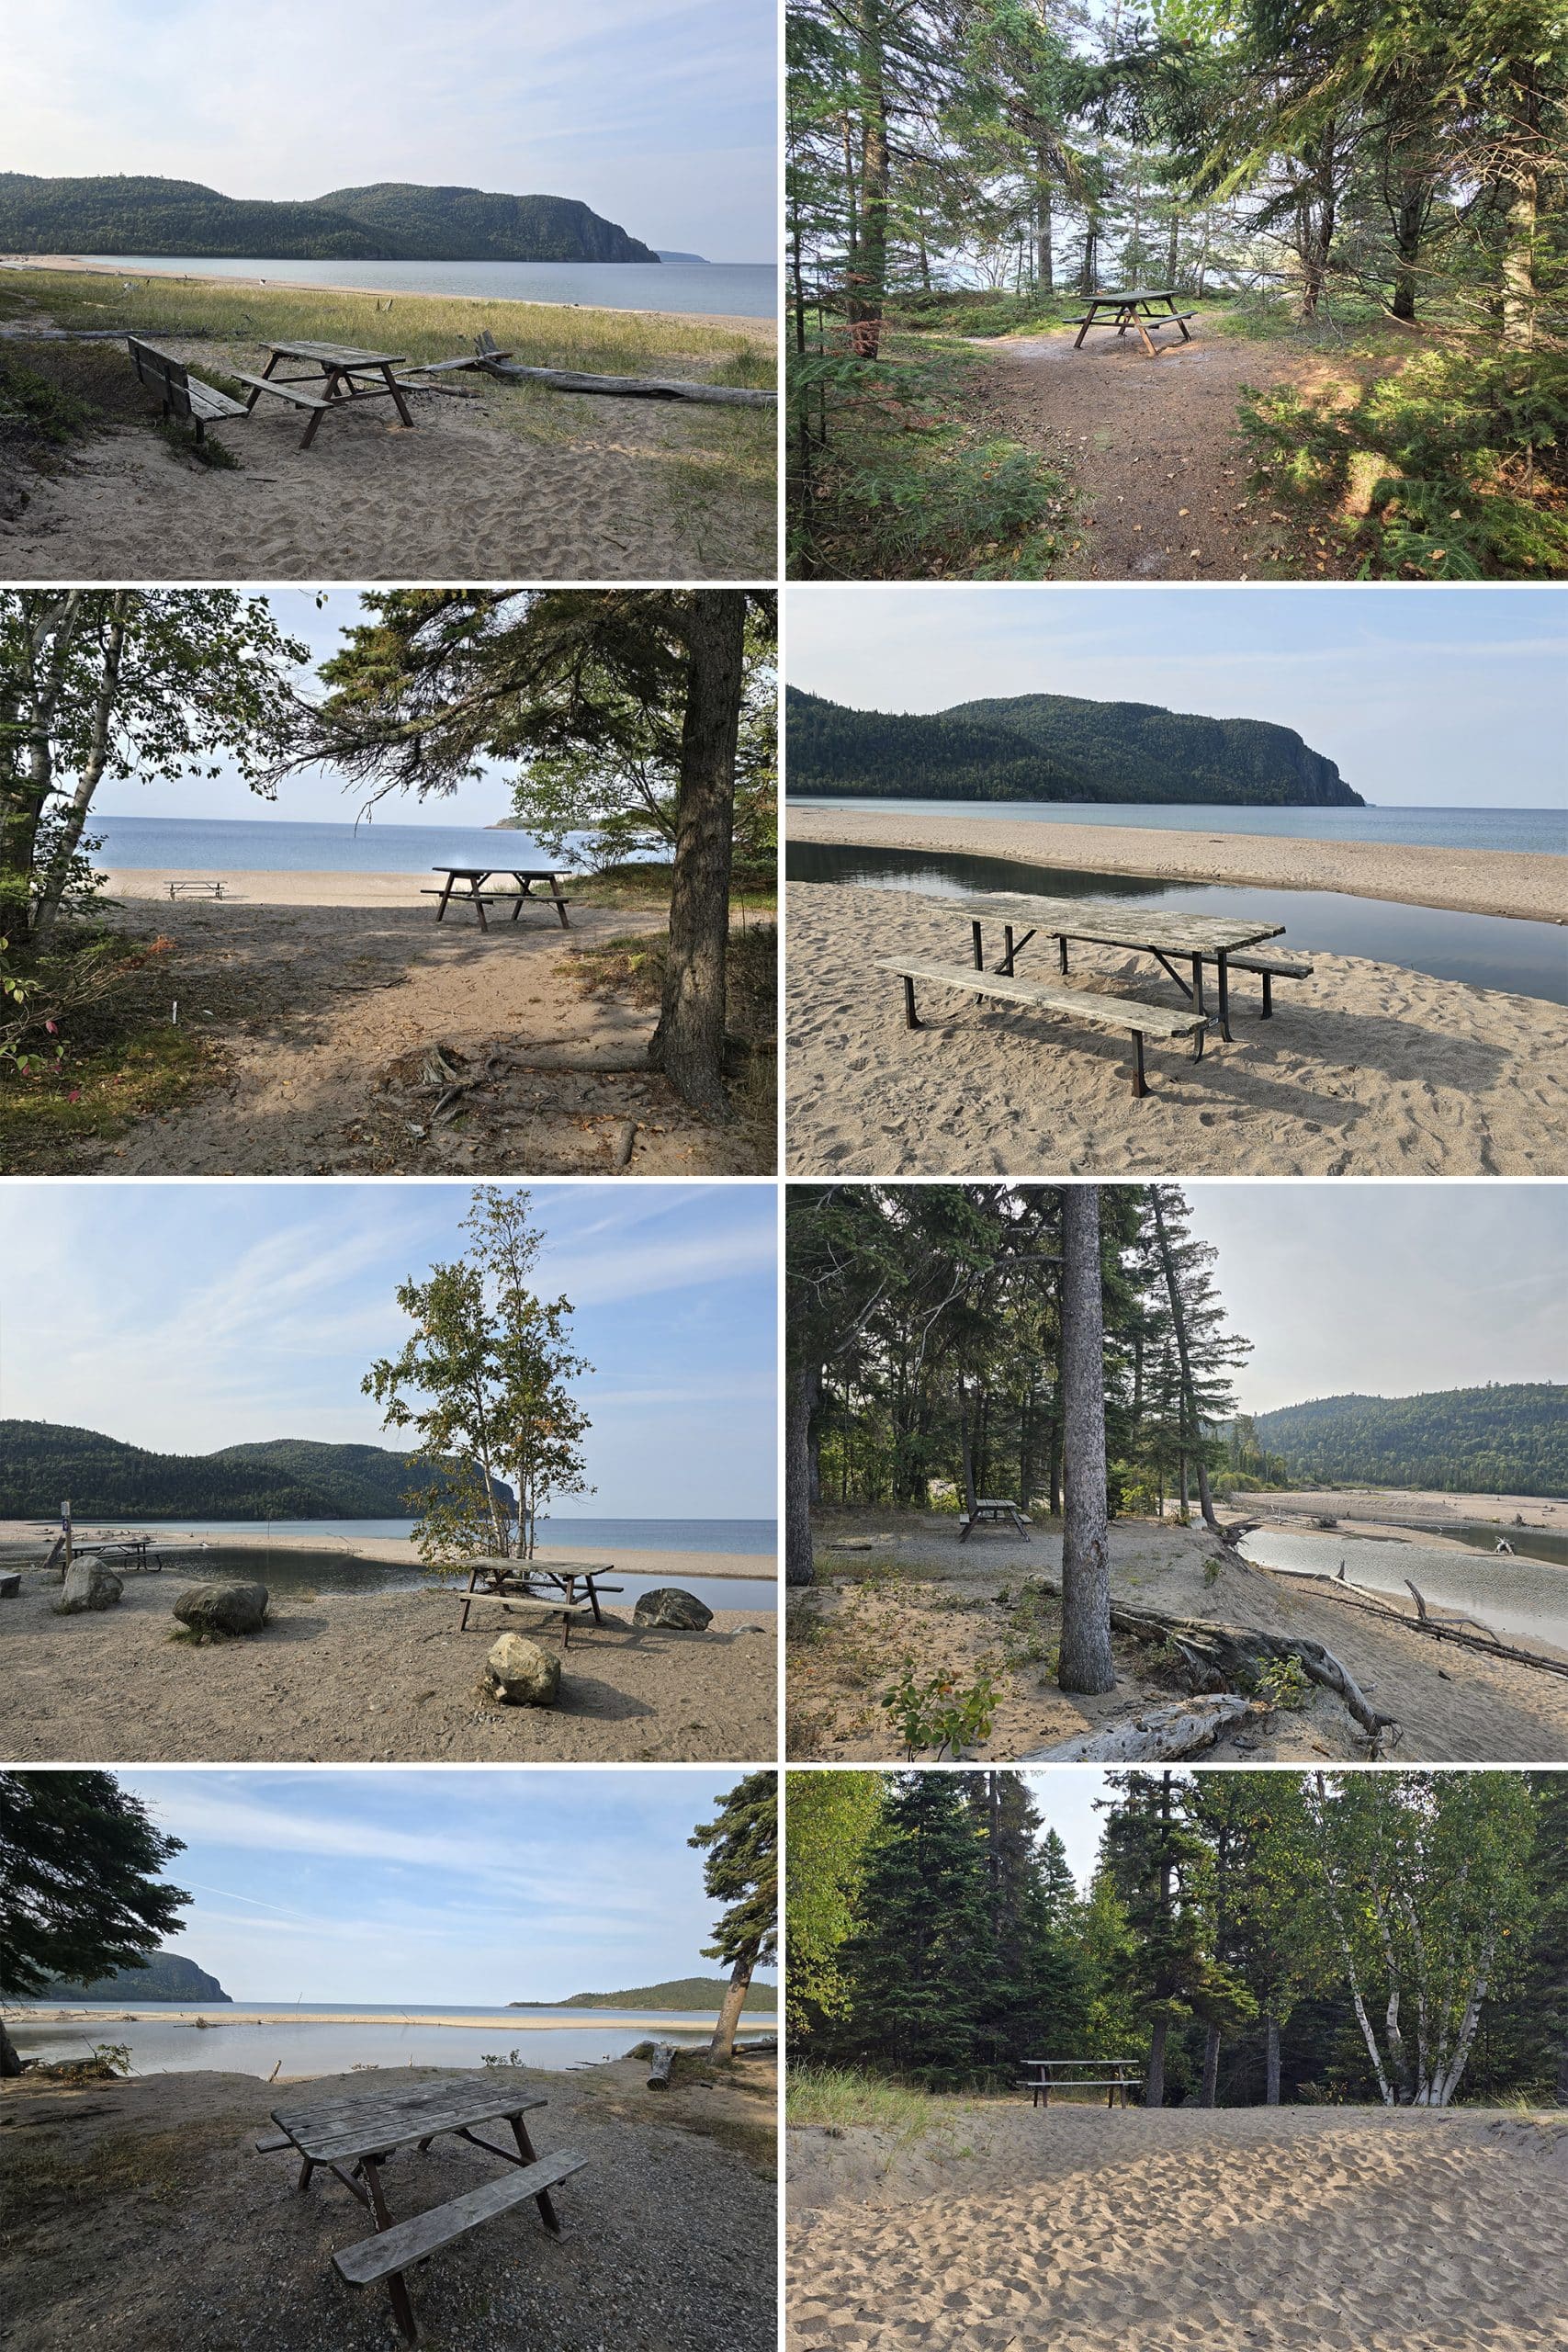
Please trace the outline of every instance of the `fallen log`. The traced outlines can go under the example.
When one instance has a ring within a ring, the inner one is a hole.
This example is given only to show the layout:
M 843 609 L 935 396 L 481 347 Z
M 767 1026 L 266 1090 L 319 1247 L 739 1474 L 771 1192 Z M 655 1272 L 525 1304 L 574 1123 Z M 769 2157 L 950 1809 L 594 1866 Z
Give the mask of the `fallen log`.
M 1222 1693 L 1177 1701 L 1145 1710 L 1135 1716 L 1076 1736 L 1054 1745 L 1022 1753 L 1018 1761 L 1077 1761 L 1142 1762 L 1175 1760 L 1211 1746 L 1221 1735 L 1262 1707 L 1238 1694 Z
M 655 2041 L 652 2046 L 647 2086 L 649 2089 L 669 2088 L 675 2046 L 667 2042 Z
M 1201 1620 L 1173 1618 L 1155 1611 L 1112 1603 L 1111 1625 L 1142 1640 L 1168 1642 L 1193 1678 L 1195 1690 L 1255 1689 L 1270 1665 L 1294 1659 L 1311 1679 L 1337 1696 L 1371 1739 L 1375 1753 L 1385 1732 L 1397 1732 L 1396 1719 L 1375 1711 L 1347 1668 L 1325 1645 L 1303 1634 L 1278 1634 L 1253 1628 L 1227 1626 Z
M 625 378 L 490 361 L 481 363 L 487 373 L 500 379 L 538 382 L 551 389 L 576 392 L 682 401 L 697 403 L 767 407 L 776 406 L 777 391 L 665 379 Z
M 1451 1641 L 1477 1651 L 1482 1655 L 1523 1664 L 1563 1677 L 1568 1677 L 1568 1660 L 1549 1657 L 1511 1645 L 1495 1634 L 1488 1641 L 1461 1631 L 1450 1623 L 1421 1618 L 1368 1598 L 1351 1599 L 1349 1594 L 1367 1595 L 1370 1588 L 1351 1587 L 1348 1591 L 1331 1577 L 1296 1573 L 1292 1581 L 1316 1584 L 1323 1594 L 1344 1605 L 1376 1616 L 1387 1623 L 1444 1641 Z

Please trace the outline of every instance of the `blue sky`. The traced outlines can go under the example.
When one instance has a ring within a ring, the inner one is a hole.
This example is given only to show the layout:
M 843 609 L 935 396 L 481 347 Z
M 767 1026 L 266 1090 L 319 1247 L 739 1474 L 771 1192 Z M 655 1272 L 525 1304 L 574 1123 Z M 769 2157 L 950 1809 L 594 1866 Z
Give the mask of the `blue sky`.
M 210 1972 L 239 2000 L 496 2006 L 725 1973 L 700 1956 L 720 1908 L 703 1892 L 703 1855 L 685 1842 L 740 1775 L 722 1769 L 613 1770 L 119 1770 L 120 1784 L 148 1803 L 161 1828 L 186 1840 L 165 1875 L 193 1896 L 183 1930 L 166 1944 Z
M 400 1446 L 358 1384 L 370 1362 L 400 1348 L 409 1329 L 393 1298 L 398 1283 L 458 1253 L 470 1188 L 464 1183 L 12 1182 L 0 1187 L 0 1418 L 43 1419 L 96 1430 L 156 1451 L 192 1453 L 286 1436 Z M 547 1237 L 534 1278 L 541 1294 L 572 1300 L 577 1349 L 595 1369 L 578 1387 L 593 1424 L 587 1449 L 594 1494 L 567 1500 L 565 1513 L 598 1517 L 772 1517 L 776 1491 L 774 1199 L 771 1186 L 585 1182 L 530 1186 L 533 1219 Z
M 1560 1185 L 1446 1180 L 1416 1183 L 1337 1180 L 1331 1183 L 1184 1182 L 1195 1235 L 1218 1248 L 1214 1275 L 1232 1326 L 1255 1343 L 1236 1386 L 1243 1410 L 1263 1411 L 1319 1396 L 1348 1393 L 1400 1396 L 1484 1384 L 1568 1380 L 1568 1198 Z
M 196 180 L 235 198 L 309 198 L 383 179 L 577 198 L 655 247 L 696 251 L 716 261 L 767 261 L 775 254 L 776 15 L 771 0 L 475 0 L 459 9 L 400 0 L 247 0 L 245 6 L 212 6 L 209 0 L 72 0 L 69 6 L 30 8 L 10 0 L 0 10 L 6 85 L 6 137 L 0 167 L 48 175 L 142 174 Z
M 787 676 L 793 685 L 857 707 L 922 713 L 978 697 L 1043 692 L 1149 702 L 1181 711 L 1271 720 L 1296 729 L 1371 804 L 1421 806 L 1561 807 L 1568 782 L 1568 610 L 1558 590 L 1448 587 L 1430 593 L 1375 587 L 943 587 L 795 588 L 787 593 Z

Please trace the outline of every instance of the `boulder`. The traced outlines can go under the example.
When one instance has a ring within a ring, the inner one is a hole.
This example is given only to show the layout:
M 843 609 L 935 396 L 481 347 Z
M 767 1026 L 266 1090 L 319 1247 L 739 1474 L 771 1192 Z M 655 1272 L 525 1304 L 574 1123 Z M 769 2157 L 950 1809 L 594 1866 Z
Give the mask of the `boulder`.
M 270 1599 L 265 1584 L 249 1581 L 219 1581 L 192 1586 L 182 1592 L 174 1604 L 174 1615 L 192 1631 L 203 1634 L 234 1635 L 255 1633 L 265 1624 Z
M 637 1600 L 633 1614 L 633 1624 L 679 1630 L 702 1631 L 712 1622 L 713 1612 L 694 1595 L 682 1589 L 671 1587 L 655 1589 L 645 1593 Z
M 105 1610 L 120 1601 L 123 1589 L 122 1580 L 95 1557 L 75 1560 L 66 1575 L 61 1595 L 52 1605 L 54 1612 L 64 1614 Z
M 486 1686 L 493 1697 L 507 1704 L 553 1706 L 558 1702 L 562 1671 L 558 1657 L 525 1636 L 506 1633 L 495 1642 L 487 1657 L 484 1677 Z

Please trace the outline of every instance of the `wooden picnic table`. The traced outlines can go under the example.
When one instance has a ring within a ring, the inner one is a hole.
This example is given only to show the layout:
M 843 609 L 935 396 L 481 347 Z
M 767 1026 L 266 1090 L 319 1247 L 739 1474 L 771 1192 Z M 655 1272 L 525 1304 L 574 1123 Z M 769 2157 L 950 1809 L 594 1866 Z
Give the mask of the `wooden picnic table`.
M 1068 941 L 1111 945 L 1152 956 L 1187 996 L 1195 1012 L 1204 1012 L 1202 966 L 1206 960 L 1215 966 L 1220 1034 L 1230 1043 L 1228 959 L 1268 939 L 1282 935 L 1284 925 L 1250 917 L 1210 917 L 1142 910 L 1123 902 L 1037 897 L 1026 894 L 989 893 L 941 900 L 970 920 L 975 970 L 985 970 L 983 928 L 987 922 L 1002 923 L 1005 951 L 997 971 L 1011 976 L 1015 958 L 1038 931 L 1057 941 L 1059 972 L 1068 972 Z M 1174 967 L 1171 957 L 1190 964 L 1191 985 Z
M 1134 289 L 1089 295 L 1074 348 L 1080 348 L 1090 327 L 1101 326 L 1124 335 L 1130 326 L 1136 329 L 1149 356 L 1158 356 L 1158 348 L 1151 339 L 1149 326 L 1177 325 L 1183 342 L 1190 340 L 1186 322 L 1192 313 L 1177 311 L 1174 289 Z
M 513 901 L 512 922 L 517 922 L 525 900 L 553 906 L 563 929 L 570 927 L 568 910 L 570 900 L 560 890 L 558 875 L 552 869 L 447 866 L 434 866 L 431 870 L 446 877 L 439 889 L 425 888 L 423 894 L 439 896 L 436 922 L 442 922 L 459 882 L 467 887 L 457 894 L 458 904 L 471 904 L 476 910 L 481 931 L 487 930 L 486 905 Z M 486 888 L 496 875 L 509 875 L 517 887 L 514 891 L 491 892 Z M 549 885 L 547 897 L 534 891 L 536 882 Z
M 480 2075 L 448 2075 L 439 2083 L 272 2109 L 280 2138 L 256 2142 L 260 2154 L 293 2149 L 302 2159 L 297 2187 L 306 2192 L 315 2170 L 328 2170 L 373 2217 L 376 2235 L 333 2255 L 334 2267 L 350 2284 L 369 2284 L 385 2278 L 399 2326 L 410 2344 L 419 2339 L 403 2272 L 482 2222 L 532 2198 L 547 2232 L 558 2238 L 561 2227 L 548 2191 L 584 2165 L 586 2159 L 569 2152 L 540 2159 L 533 2146 L 524 2116 L 547 2103 L 541 2095 L 525 2093 L 504 2070 Z M 452 2134 L 513 2167 L 512 2173 L 401 2223 L 393 2222 L 381 2181 L 381 2168 L 400 2151 L 415 2145 L 422 2154 L 442 2134 Z M 503 2123 L 513 2136 L 515 2151 L 478 2135 L 476 2125 Z
M 1107 2108 L 1127 2105 L 1127 2090 L 1135 2086 L 1140 2077 L 1138 2062 L 1133 2059 L 1072 2058 L 1065 2059 L 1025 2058 L 1020 2061 L 1025 2078 L 1019 2087 L 1032 2090 L 1032 2105 L 1048 2107 L 1052 2090 L 1064 2091 L 1085 2088 L 1108 2089 Z
M 408 364 L 406 356 L 319 342 L 266 343 L 270 356 L 256 388 L 250 394 L 246 406 L 253 409 L 265 383 L 312 385 L 325 406 L 311 414 L 299 446 L 309 448 L 322 416 L 330 406 L 389 396 L 403 424 L 412 428 L 414 421 L 393 370 Z M 288 360 L 303 361 L 309 372 L 302 376 L 277 376 L 279 363 Z
M 586 1602 L 595 1624 L 602 1624 L 601 1591 L 620 1591 L 621 1588 L 603 1586 L 600 1579 L 615 1572 L 613 1562 L 576 1563 L 499 1555 L 482 1555 L 472 1561 L 459 1621 L 459 1633 L 466 1630 L 474 1598 L 551 1601 L 552 1595 L 560 1606 L 565 1626 L 563 1647 L 570 1647 L 571 1615 Z
M 1007 1498 L 977 1498 L 972 1514 L 964 1515 L 959 1536 L 960 1544 L 967 1541 L 976 1525 L 983 1523 L 998 1524 L 1010 1520 L 1017 1533 L 1025 1541 L 1030 1541 L 1030 1528 L 1026 1516 L 1017 1504 Z

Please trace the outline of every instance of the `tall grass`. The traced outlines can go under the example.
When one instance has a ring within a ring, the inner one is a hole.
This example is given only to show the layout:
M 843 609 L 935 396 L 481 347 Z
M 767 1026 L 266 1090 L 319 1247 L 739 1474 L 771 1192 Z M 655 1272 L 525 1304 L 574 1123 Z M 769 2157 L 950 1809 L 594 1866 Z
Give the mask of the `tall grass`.
M 786 2121 L 792 2125 L 839 2128 L 866 2126 L 888 2134 L 900 2145 L 912 2144 L 951 2120 L 951 2103 L 917 2087 L 846 2067 L 793 2064 L 787 2071 Z

